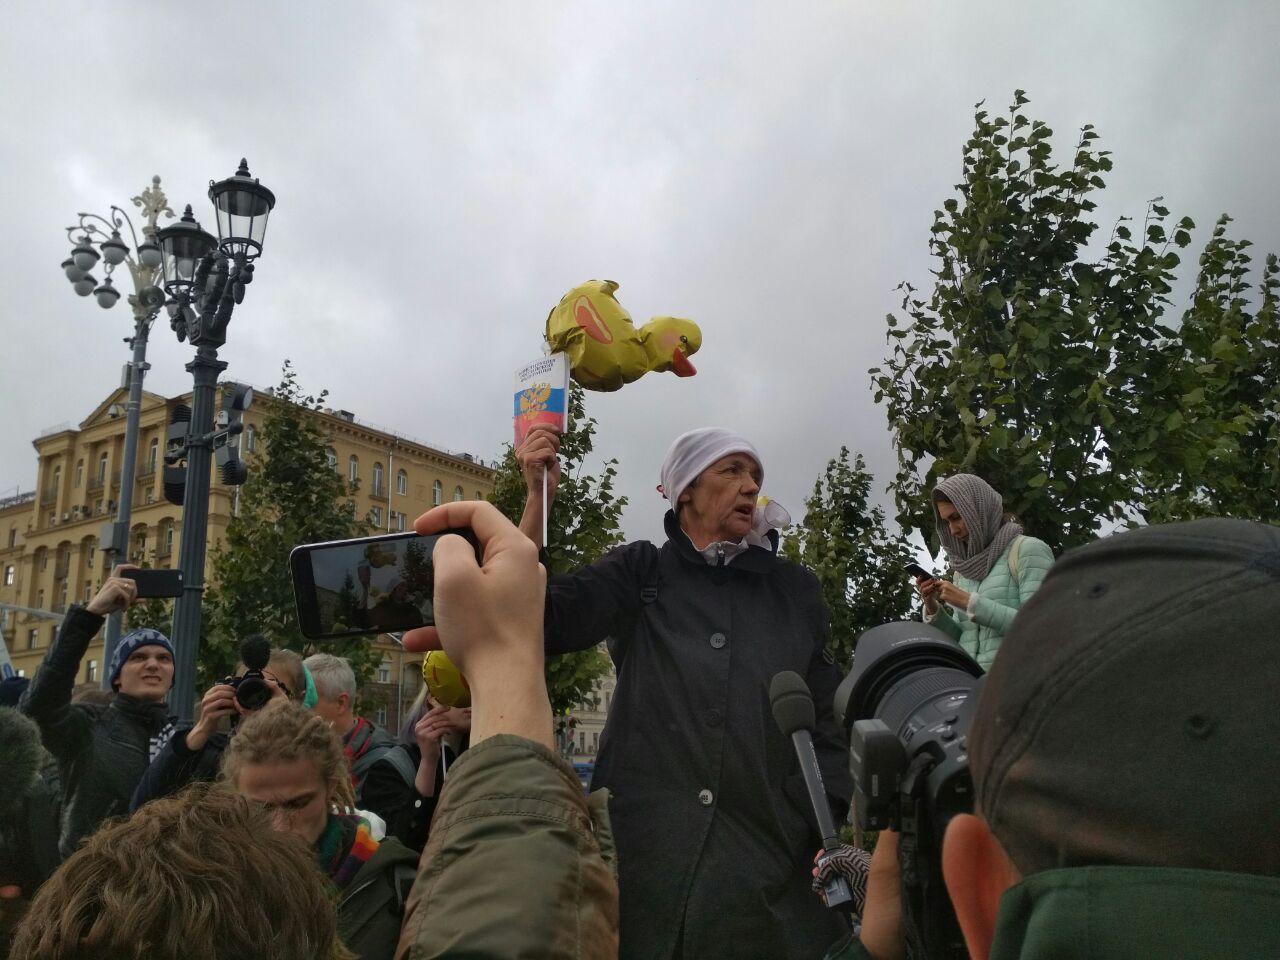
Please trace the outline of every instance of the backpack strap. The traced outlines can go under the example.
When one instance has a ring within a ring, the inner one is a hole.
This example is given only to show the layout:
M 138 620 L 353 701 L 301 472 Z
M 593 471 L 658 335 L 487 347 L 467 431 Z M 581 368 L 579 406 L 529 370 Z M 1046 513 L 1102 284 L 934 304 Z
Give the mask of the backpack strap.
M 414 864 L 406 863 L 398 863 L 393 866 L 390 876 L 395 900 L 395 912 L 397 916 L 402 916 L 404 912 L 406 903 L 417 874 L 417 868 Z
M 383 760 L 388 760 L 407 785 L 413 787 L 416 777 L 416 770 L 406 752 L 400 744 L 387 744 L 369 749 L 352 765 L 352 773 L 357 779 L 358 783 L 362 784 L 365 777 L 375 764 Z
M 1008 564 L 1011 577 L 1015 586 L 1020 586 L 1018 571 L 1018 567 L 1020 548 L 1021 543 L 1023 539 L 1023 535 L 1019 534 L 1013 541 L 1008 555 Z

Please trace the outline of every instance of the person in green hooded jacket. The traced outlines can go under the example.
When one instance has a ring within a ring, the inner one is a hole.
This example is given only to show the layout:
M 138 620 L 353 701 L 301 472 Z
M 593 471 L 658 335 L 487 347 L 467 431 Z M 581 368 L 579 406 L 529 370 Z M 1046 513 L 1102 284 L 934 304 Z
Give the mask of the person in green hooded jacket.
M 1280 527 L 1222 518 L 1149 527 L 1112 536 L 1071 551 L 1059 560 L 1032 601 L 1018 614 L 983 684 L 968 738 L 977 809 L 949 823 L 941 851 L 944 879 L 972 960 L 1128 960 L 1132 958 L 1242 960 L 1280 955 L 1280 762 L 1280 735 L 1272 719 L 1280 676 L 1276 624 L 1280 617 Z M 872 861 L 861 934 L 832 950 L 830 960 L 888 959 L 905 956 L 895 835 L 884 831 Z

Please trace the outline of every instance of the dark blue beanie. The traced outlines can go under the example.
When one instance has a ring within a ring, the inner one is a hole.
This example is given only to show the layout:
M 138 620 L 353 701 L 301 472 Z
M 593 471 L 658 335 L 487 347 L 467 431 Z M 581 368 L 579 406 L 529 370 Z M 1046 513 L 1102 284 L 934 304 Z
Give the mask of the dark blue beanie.
M 114 688 L 118 680 L 121 669 L 132 653 L 143 646 L 158 645 L 166 649 L 173 658 L 174 653 L 171 643 L 165 635 L 152 628 L 141 628 L 131 632 L 120 638 L 114 651 L 109 666 L 109 685 Z

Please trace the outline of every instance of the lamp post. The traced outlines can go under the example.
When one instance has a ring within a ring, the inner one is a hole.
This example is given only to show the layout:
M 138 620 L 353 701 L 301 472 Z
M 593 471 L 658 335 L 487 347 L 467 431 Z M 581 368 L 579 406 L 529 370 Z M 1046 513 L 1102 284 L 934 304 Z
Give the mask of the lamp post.
M 99 542 L 109 567 L 120 553 L 127 557 L 135 472 L 142 386 L 147 365 L 146 350 L 150 328 L 165 298 L 158 284 L 162 259 L 155 225 L 161 213 L 174 216 L 160 187 L 160 176 L 153 176 L 151 185 L 132 200 L 145 217 L 141 242 L 125 210 L 111 205 L 109 218 L 90 213 L 77 213 L 78 223 L 65 229 L 74 246 L 69 257 L 61 265 L 78 296 L 94 295 L 100 306 L 108 310 L 121 297 L 112 280 L 114 269 L 123 263 L 129 270 L 134 292 L 128 296 L 135 324 L 133 337 L 123 339 L 133 348 L 128 377 L 129 393 L 117 520 L 104 528 Z M 104 663 L 109 663 L 120 634 L 121 613 L 112 614 L 106 623 Z M 89 271 L 101 260 L 105 276 L 100 286 Z M 122 238 L 121 230 L 127 226 L 133 247 Z M 109 678 L 103 670 L 102 687 L 108 688 Z
M 254 261 L 261 254 L 267 219 L 275 203 L 274 194 L 251 176 L 243 158 L 236 175 L 209 185 L 218 227 L 217 240 L 198 225 L 188 205 L 180 221 L 159 231 L 165 290 L 171 298 L 165 305 L 178 341 L 188 340 L 197 350 L 187 369 L 193 376 L 193 397 L 186 428 L 171 425 L 170 436 L 179 435 L 166 449 L 166 496 L 176 497 L 178 485 L 170 479 L 181 475 L 176 464 L 185 459 L 185 483 L 182 487 L 183 520 L 178 562 L 183 572 L 183 591 L 176 604 L 172 635 L 176 656 L 174 691 L 178 716 L 189 720 L 193 715 L 197 655 L 200 637 L 211 459 L 218 448 L 224 483 L 243 483 L 246 471 L 236 455 L 234 440 L 242 428 L 239 417 L 251 402 L 252 390 L 237 385 L 214 425 L 214 397 L 218 375 L 228 365 L 216 355 L 226 339 L 226 327 L 253 277 Z

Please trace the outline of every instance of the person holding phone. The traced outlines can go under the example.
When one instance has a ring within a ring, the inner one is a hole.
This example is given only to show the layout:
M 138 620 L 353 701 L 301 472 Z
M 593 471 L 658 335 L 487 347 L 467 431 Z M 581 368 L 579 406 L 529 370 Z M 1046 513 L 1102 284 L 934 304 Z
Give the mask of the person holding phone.
M 63 816 L 58 848 L 63 859 L 73 853 L 81 840 L 107 818 L 127 812 L 130 797 L 150 763 L 167 741 L 175 722 L 165 702 L 173 682 L 174 660 L 172 647 L 163 633 L 146 627 L 121 636 L 107 670 L 115 696 L 109 704 L 72 703 L 72 694 L 87 647 L 108 616 L 138 603 L 136 582 L 125 575 L 133 567 L 117 566 L 88 605 L 71 605 L 54 641 L 20 703 L 20 708 L 38 724 L 44 745 L 56 759 L 63 786 Z
M 1043 541 L 1025 535 L 1019 522 L 1004 510 L 1001 495 L 982 479 L 972 474 L 956 474 L 940 482 L 931 495 L 939 536 L 955 575 L 953 581 L 921 575 L 925 570 L 913 570 L 924 606 L 924 620 L 940 628 L 959 643 L 985 669 L 989 668 L 1017 611 L 1031 598 L 1054 563 L 1053 551 Z

